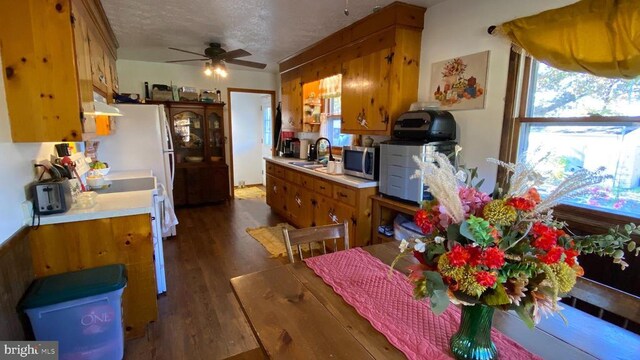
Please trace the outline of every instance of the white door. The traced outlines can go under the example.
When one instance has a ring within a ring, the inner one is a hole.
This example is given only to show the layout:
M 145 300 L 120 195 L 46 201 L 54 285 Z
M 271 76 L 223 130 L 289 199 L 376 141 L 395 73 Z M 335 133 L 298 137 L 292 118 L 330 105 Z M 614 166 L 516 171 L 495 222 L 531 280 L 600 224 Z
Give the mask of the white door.
M 231 115 L 233 140 L 234 186 L 263 184 L 262 171 L 262 142 L 263 124 L 261 104 L 263 94 L 253 93 L 231 92 Z
M 273 139 L 273 115 L 272 102 L 271 95 L 262 95 L 261 100 L 262 124 L 263 122 L 262 133 L 262 155 L 263 157 L 272 155 Z M 262 184 L 266 186 L 266 162 L 262 161 Z

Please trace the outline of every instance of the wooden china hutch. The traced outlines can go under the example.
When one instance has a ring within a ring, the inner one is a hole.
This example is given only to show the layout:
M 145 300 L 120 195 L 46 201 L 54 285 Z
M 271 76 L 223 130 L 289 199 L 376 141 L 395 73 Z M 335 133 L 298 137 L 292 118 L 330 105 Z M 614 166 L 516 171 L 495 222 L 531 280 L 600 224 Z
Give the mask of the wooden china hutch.
M 175 206 L 197 205 L 223 201 L 230 200 L 229 181 L 229 172 L 225 156 L 226 139 L 224 128 L 224 103 L 176 102 L 152 102 L 165 105 L 174 144 L 176 168 L 173 193 Z

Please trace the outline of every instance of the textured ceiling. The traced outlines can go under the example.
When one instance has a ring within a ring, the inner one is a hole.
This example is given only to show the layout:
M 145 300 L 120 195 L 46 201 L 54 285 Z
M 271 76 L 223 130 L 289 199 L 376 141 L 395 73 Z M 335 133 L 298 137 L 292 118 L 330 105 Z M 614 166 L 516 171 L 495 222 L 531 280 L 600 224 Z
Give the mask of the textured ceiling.
M 242 48 L 254 54 L 241 59 L 267 63 L 267 71 L 276 71 L 277 62 L 340 29 L 370 14 L 376 5 L 383 6 L 390 4 L 393 0 L 349 0 L 349 16 L 344 15 L 345 0 L 101 0 L 109 20 L 119 42 L 118 57 L 124 59 L 158 62 L 194 58 L 198 57 L 167 49 L 169 46 L 202 53 L 209 42 L 220 42 L 227 51 Z M 404 2 L 428 7 L 446 0 L 406 0 Z M 188 62 L 194 65 L 203 66 L 197 62 Z

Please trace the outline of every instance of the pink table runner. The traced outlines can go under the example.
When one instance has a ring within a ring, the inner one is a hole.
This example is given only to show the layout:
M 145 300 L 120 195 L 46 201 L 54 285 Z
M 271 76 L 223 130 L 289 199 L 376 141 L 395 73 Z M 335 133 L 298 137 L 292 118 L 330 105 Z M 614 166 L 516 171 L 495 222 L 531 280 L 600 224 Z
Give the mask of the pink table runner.
M 305 263 L 352 306 L 392 343 L 410 359 L 452 359 L 449 349 L 449 339 L 459 328 L 460 310 L 454 306 L 449 306 L 445 312 L 438 316 L 431 312 L 428 301 L 415 301 L 412 296 L 412 286 L 407 280 L 406 276 L 395 270 L 389 278 L 389 266 L 360 248 L 304 259 Z M 542 359 L 531 353 L 499 331 L 492 329 L 492 338 L 502 359 Z

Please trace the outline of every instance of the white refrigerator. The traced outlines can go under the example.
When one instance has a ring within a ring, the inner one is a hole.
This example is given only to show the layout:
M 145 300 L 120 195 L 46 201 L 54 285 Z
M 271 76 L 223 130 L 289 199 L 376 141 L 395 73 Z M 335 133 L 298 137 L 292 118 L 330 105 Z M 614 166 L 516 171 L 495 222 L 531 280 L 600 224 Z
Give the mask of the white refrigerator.
M 176 227 L 177 221 L 173 208 L 173 186 L 175 170 L 175 161 L 171 133 L 164 106 L 160 105 L 128 104 L 117 104 L 123 116 L 115 118 L 115 124 L 112 134 L 101 138 L 97 151 L 100 159 L 108 164 L 115 171 L 151 170 L 157 181 L 157 188 L 154 192 L 154 204 L 152 212 L 152 227 L 157 288 L 158 293 L 166 292 L 167 287 L 164 266 L 163 238 L 176 235 Z

